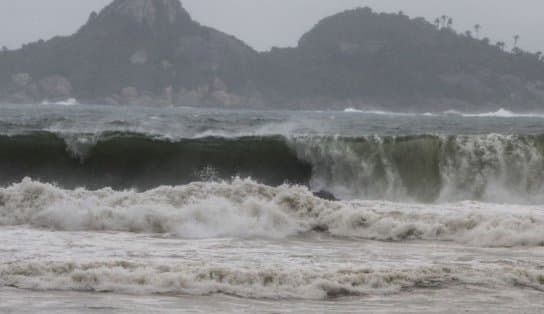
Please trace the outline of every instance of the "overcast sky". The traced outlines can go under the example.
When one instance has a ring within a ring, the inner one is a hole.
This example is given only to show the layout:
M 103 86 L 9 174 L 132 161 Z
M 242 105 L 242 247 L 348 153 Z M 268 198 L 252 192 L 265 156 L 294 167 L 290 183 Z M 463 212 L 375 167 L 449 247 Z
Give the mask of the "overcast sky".
M 267 50 L 274 46 L 282 47 L 295 45 L 302 34 L 311 28 L 319 19 L 337 12 L 361 6 L 371 6 L 375 11 L 396 12 L 401 10 L 412 17 L 421 16 L 433 21 L 436 16 L 447 14 L 455 19 L 455 28 L 462 31 L 470 29 L 479 22 L 483 27 L 481 34 L 496 40 L 504 40 L 512 47 L 513 36 L 518 33 L 521 37 L 520 46 L 533 51 L 544 50 L 544 0 L 309 0 L 183 0 L 183 5 L 191 14 L 195 20 L 236 36 L 258 50 Z M 66 35 L 72 33 L 87 20 L 89 13 L 94 10 L 98 11 L 112 0 L 0 0 L 0 44 L 12 48 L 18 48 L 21 44 L 39 39 L 47 39 L 55 35 Z

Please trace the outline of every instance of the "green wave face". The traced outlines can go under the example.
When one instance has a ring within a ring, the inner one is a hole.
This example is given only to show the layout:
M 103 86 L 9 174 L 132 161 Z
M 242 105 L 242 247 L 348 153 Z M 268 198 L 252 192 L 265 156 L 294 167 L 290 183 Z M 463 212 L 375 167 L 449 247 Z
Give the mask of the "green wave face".
M 270 185 L 279 185 L 286 181 L 303 184 L 309 181 L 311 174 L 311 165 L 299 160 L 281 138 L 239 138 L 235 139 L 213 138 L 180 140 L 175 142 L 157 139 L 137 134 L 109 134 L 98 137 L 74 136 L 62 138 L 53 134 L 43 133 L 24 136 L 0 137 L 0 163 L 1 183 L 5 185 L 19 181 L 24 177 L 28 177 L 45 182 L 55 182 L 62 186 L 71 188 L 82 186 L 95 189 L 107 186 L 117 189 L 135 188 L 144 190 L 163 185 L 178 185 L 200 180 L 229 179 L 235 176 L 250 177 Z
M 139 134 L 119 133 L 96 135 L 59 135 L 47 133 L 0 137 L 0 183 L 4 185 L 18 182 L 25 177 L 58 184 L 69 188 L 81 186 L 95 189 L 107 186 L 117 189 L 135 188 L 144 190 L 163 185 L 175 185 L 204 180 L 229 180 L 234 176 L 249 177 L 268 185 L 278 185 L 285 183 L 309 185 L 313 190 L 326 190 L 343 199 L 374 199 L 398 201 L 439 202 L 470 200 L 505 202 L 540 203 L 544 201 L 544 135 L 529 135 L 525 136 L 492 134 L 482 135 L 440 136 L 428 135 L 396 137 L 382 136 L 349 138 L 341 137 L 284 137 L 276 136 L 225 138 L 215 137 L 173 140 L 161 139 Z

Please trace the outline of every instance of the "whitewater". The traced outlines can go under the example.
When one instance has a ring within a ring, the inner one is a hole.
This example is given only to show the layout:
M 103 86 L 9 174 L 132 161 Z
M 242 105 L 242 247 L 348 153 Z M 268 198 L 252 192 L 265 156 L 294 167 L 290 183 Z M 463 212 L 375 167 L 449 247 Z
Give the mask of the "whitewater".
M 44 103 L 40 106 L 0 105 L 0 312 L 33 313 L 147 313 L 151 312 L 260 313 L 370 312 L 375 313 L 457 313 L 461 311 L 484 313 L 543 313 L 544 305 L 544 122 L 541 115 L 505 112 L 474 114 L 402 114 L 350 109 L 343 112 L 229 111 L 212 109 L 111 107 Z

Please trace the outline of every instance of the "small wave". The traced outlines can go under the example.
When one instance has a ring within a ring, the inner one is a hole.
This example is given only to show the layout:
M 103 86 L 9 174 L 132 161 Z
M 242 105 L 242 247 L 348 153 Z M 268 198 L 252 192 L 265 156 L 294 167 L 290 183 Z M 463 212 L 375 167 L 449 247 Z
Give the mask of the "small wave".
M 481 113 L 465 113 L 453 110 L 446 111 L 444 114 L 449 115 L 457 115 L 465 117 L 485 117 L 508 118 L 544 118 L 544 114 L 534 113 L 516 113 L 502 108 L 497 111 L 493 112 Z
M 450 241 L 484 247 L 544 246 L 544 212 L 536 207 L 507 206 L 470 202 L 436 205 L 422 205 L 384 202 L 331 202 L 315 197 L 306 187 L 286 185 L 275 187 L 258 184 L 248 179 L 219 183 L 209 182 L 170 187 L 161 187 L 147 192 L 103 190 L 89 191 L 84 189 L 66 190 L 54 186 L 25 179 L 20 183 L 0 190 L 0 226 L 28 225 L 59 230 L 82 231 L 117 231 L 143 233 L 165 233 L 184 238 L 249 237 L 285 238 L 317 230 L 327 232 L 335 236 L 385 241 L 406 241 L 415 240 Z
M 343 111 L 346 113 L 366 113 L 369 111 L 365 111 L 353 108 L 347 108 Z
M 467 113 L 456 110 L 448 110 L 441 113 L 434 113 L 430 112 L 420 113 L 392 112 L 394 111 L 368 110 L 363 110 L 352 108 L 347 108 L 343 111 L 346 113 L 355 113 L 371 115 L 396 116 L 414 116 L 412 117 L 420 116 L 425 117 L 448 116 L 460 116 L 470 118 L 474 118 L 478 117 L 485 118 L 544 118 L 544 113 L 518 113 L 507 110 L 503 108 L 493 112 L 475 113 Z
M 43 101 L 42 104 L 45 105 L 50 105 L 69 106 L 73 106 L 80 105 L 76 98 L 70 98 L 63 101 L 51 102 L 47 100 Z
M 196 295 L 225 294 L 251 298 L 290 299 L 326 299 L 351 296 L 394 294 L 411 289 L 446 287 L 457 284 L 497 287 L 521 287 L 544 291 L 544 271 L 540 270 L 511 267 L 471 267 L 467 266 L 437 267 L 422 267 L 410 269 L 375 269 L 360 267 L 356 269 L 314 269 L 310 268 L 290 269 L 279 266 L 263 267 L 259 270 L 218 265 L 170 264 L 139 264 L 120 261 L 118 262 L 100 262 L 83 264 L 71 263 L 16 263 L 0 265 L 0 285 L 25 289 L 75 291 L 109 292 L 139 294 L 183 294 Z
M 343 113 L 355 113 L 373 115 L 395 116 L 416 116 L 419 114 L 414 113 L 394 112 L 390 111 L 372 110 L 363 110 L 352 108 L 346 108 Z

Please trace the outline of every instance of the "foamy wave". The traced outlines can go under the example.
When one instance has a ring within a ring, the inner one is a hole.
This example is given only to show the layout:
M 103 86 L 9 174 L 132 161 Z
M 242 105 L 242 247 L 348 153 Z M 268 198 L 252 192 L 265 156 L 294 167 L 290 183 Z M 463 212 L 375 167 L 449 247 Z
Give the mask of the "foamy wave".
M 309 162 L 312 166 L 311 186 L 317 190 L 326 189 L 343 199 L 376 199 L 433 202 L 447 202 L 469 200 L 474 200 L 503 203 L 522 203 L 540 204 L 544 202 L 544 181 L 542 175 L 544 171 L 544 154 L 541 136 L 525 136 L 490 134 L 480 135 L 391 137 L 373 136 L 354 139 L 326 137 L 292 138 L 289 143 L 300 159 Z
M 527 118 L 544 118 L 544 114 L 538 113 L 516 113 L 502 108 L 497 111 L 493 112 L 481 113 L 465 113 L 453 110 L 447 111 L 443 114 L 458 115 L 465 117 L 486 117 L 509 118 L 514 118 L 518 117 Z
M 510 286 L 531 288 L 544 291 L 544 271 L 540 270 L 509 267 L 498 267 L 478 268 L 466 266 L 423 267 L 411 269 L 314 269 L 310 268 L 290 269 L 279 266 L 267 267 L 258 270 L 245 268 L 233 268 L 226 266 L 203 265 L 137 264 L 126 262 L 114 262 L 104 263 L 99 262 L 86 264 L 66 263 L 17 263 L 0 265 L 0 285 L 25 289 L 109 292 L 139 294 L 177 294 L 204 295 L 220 293 L 252 298 L 274 298 L 321 299 L 348 296 L 392 294 L 409 289 L 446 287 L 453 284 L 481 285 L 493 287 Z
M 387 241 L 426 240 L 451 241 L 485 247 L 544 246 L 544 212 L 537 207 L 503 206 L 472 202 L 436 205 L 422 205 L 382 202 L 330 202 L 316 197 L 305 187 L 284 185 L 276 188 L 258 184 L 250 180 L 235 180 L 231 183 L 197 183 L 174 187 L 162 187 L 146 192 L 126 191 L 120 192 L 109 189 L 90 191 L 84 189 L 64 190 L 49 184 L 38 183 L 27 179 L 21 183 L 0 190 L 0 225 L 28 225 L 59 230 L 82 231 L 123 231 L 145 233 L 166 233 L 186 238 L 241 237 L 259 237 L 282 238 L 315 230 L 326 231 L 333 235 Z
M 399 116 L 416 116 L 419 114 L 415 113 L 395 112 L 390 111 L 374 110 L 363 110 L 352 108 L 346 108 L 343 113 L 356 113 L 372 115 L 378 115 Z
M 544 118 L 544 113 L 518 113 L 502 108 L 496 111 L 491 112 L 475 113 L 467 113 L 456 110 L 449 110 L 442 113 L 433 113 L 429 112 L 421 113 L 415 113 L 397 112 L 377 110 L 363 110 L 352 108 L 347 108 L 343 111 L 346 113 L 356 113 L 374 115 L 401 116 L 427 116 L 425 117 L 448 115 L 456 115 L 464 117 L 481 117 L 510 118 Z
M 74 98 L 70 98 L 63 101 L 51 102 L 47 100 L 46 100 L 41 103 L 44 105 L 50 105 L 69 106 L 74 106 L 79 105 L 79 102 Z

